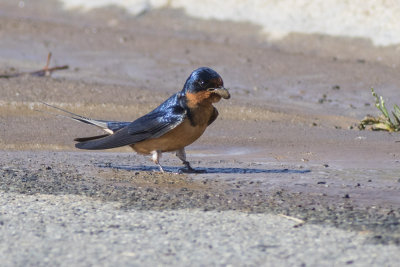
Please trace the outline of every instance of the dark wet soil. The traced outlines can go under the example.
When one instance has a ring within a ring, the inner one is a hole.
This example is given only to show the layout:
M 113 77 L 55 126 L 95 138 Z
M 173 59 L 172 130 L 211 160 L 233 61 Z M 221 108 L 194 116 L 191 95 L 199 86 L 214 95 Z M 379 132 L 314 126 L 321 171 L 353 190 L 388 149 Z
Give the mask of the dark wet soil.
M 365 234 L 372 243 L 400 245 L 400 208 L 396 199 L 384 199 L 377 203 L 362 200 L 362 196 L 366 194 L 368 182 L 377 191 L 382 189 L 382 185 L 360 178 L 352 181 L 352 189 L 341 191 L 335 187 L 348 187 L 342 179 L 332 180 L 318 179 L 315 173 L 320 172 L 320 167 L 312 167 L 304 169 L 296 169 L 291 166 L 273 169 L 251 168 L 245 163 L 236 163 L 234 168 L 230 168 L 231 163 L 205 168 L 206 174 L 180 174 L 155 172 L 154 167 L 143 159 L 126 154 L 105 153 L 88 154 L 84 153 L 42 152 L 2 152 L 3 163 L 0 172 L 0 190 L 32 195 L 39 194 L 64 195 L 72 194 L 86 196 L 105 201 L 115 201 L 121 203 L 120 209 L 166 210 L 199 208 L 205 211 L 212 210 L 222 211 L 227 210 L 235 210 L 252 213 L 271 213 L 287 215 L 304 221 L 304 223 L 327 224 L 343 229 L 359 231 Z M 397 184 L 389 182 L 390 186 L 386 186 L 387 194 L 396 194 L 400 184 L 398 180 Z M 219 176 L 217 170 L 223 173 L 230 170 L 233 178 L 227 179 Z M 294 184 L 284 184 L 285 180 L 300 183 L 301 191 Z M 125 164 L 130 161 L 135 162 L 130 169 Z M 324 193 L 323 188 L 330 188 L 330 193 Z M 294 227 L 300 227 L 304 224 L 300 222 Z M 242 175 L 247 172 L 247 177 L 238 178 Z M 268 179 L 272 173 L 275 179 Z M 117 166 L 112 161 L 122 163 Z M 176 167 L 166 167 L 174 171 Z M 335 177 L 335 170 L 330 174 Z M 272 181 L 277 178 L 282 181 Z M 175 161 L 168 160 L 167 164 Z

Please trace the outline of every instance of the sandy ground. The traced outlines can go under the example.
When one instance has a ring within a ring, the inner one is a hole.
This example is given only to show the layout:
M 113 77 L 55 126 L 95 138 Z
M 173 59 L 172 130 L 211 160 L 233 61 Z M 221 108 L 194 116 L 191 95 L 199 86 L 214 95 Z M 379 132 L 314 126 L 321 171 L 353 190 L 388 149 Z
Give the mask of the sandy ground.
M 53 53 L 52 65 L 70 65 L 68 70 L 56 72 L 50 77 L 25 76 L 0 80 L 0 118 L 1 198 L 3 203 L 0 214 L 0 252 L 8 265 L 91 264 L 158 264 L 271 265 L 393 265 L 398 261 L 400 238 L 400 174 L 399 137 L 397 133 L 359 131 L 355 125 L 367 114 L 377 114 L 370 91 L 371 87 L 387 98 L 389 107 L 399 99 L 400 79 L 398 73 L 399 47 L 376 48 L 365 40 L 312 36 L 292 35 L 279 42 L 268 42 L 257 27 L 246 24 L 197 20 L 186 17 L 180 10 L 156 10 L 134 17 L 117 8 L 101 9 L 85 13 L 63 11 L 56 2 L 42 1 L 20 8 L 12 1 L 4 1 L 0 14 L 0 67 L 4 74 L 43 68 L 48 51 Z M 95 129 L 36 111 L 49 109 L 39 103 L 44 101 L 93 118 L 130 121 L 149 111 L 173 93 L 181 89 L 190 72 L 200 66 L 210 66 L 221 74 L 232 95 L 231 100 L 218 102 L 219 118 L 197 142 L 187 148 L 188 156 L 194 167 L 206 169 L 204 174 L 176 175 L 180 162 L 168 153 L 161 161 L 171 173 L 159 174 L 148 158 L 132 154 L 125 148 L 108 152 L 90 153 L 74 150 L 72 138 L 99 133 Z

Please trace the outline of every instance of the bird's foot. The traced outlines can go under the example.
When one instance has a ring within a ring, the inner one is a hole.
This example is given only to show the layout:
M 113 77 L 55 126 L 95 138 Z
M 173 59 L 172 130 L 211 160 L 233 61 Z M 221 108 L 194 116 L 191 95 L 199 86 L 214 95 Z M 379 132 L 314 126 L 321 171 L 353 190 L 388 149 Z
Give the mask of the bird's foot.
M 161 173 L 165 173 L 164 169 L 163 168 L 160 164 L 158 164 L 160 172 Z
M 180 168 L 178 172 L 181 173 L 205 173 L 206 171 L 207 170 L 199 169 L 195 169 L 191 167 L 189 162 L 185 161 L 182 163 L 186 166 L 182 168 Z
M 191 168 L 189 169 L 185 167 L 184 168 L 180 168 L 178 171 L 179 174 L 186 173 L 206 173 L 206 170 L 202 169 L 195 169 Z

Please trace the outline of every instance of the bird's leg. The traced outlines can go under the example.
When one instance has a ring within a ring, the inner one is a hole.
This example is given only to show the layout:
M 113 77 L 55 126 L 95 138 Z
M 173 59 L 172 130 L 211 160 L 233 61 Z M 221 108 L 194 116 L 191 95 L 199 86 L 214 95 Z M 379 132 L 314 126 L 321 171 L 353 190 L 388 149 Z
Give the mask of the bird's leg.
M 182 162 L 188 170 L 195 170 L 189 165 L 191 164 L 187 161 L 186 160 L 186 154 L 184 148 L 183 148 L 181 149 L 180 149 L 176 151 L 176 155 Z
M 203 170 L 199 170 L 193 169 L 188 161 L 186 161 L 186 154 L 184 148 L 182 148 L 176 151 L 176 155 L 182 162 L 185 166 L 186 167 L 179 170 L 183 172 L 195 173 L 199 173 L 204 172 Z
M 152 158 L 153 162 L 159 166 L 160 170 L 160 172 L 164 173 L 164 169 L 163 168 L 159 162 L 159 161 L 161 158 L 162 154 L 160 150 L 156 150 L 151 152 L 152 154 Z

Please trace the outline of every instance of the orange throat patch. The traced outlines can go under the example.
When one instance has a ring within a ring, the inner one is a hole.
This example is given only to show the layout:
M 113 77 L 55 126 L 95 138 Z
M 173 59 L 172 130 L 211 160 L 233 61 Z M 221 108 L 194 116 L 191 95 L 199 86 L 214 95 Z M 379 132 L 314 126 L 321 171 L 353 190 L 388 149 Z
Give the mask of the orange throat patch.
M 195 108 L 199 106 L 208 105 L 218 102 L 221 98 L 219 95 L 208 91 L 199 91 L 201 92 L 193 93 L 186 93 L 187 105 L 190 108 Z

